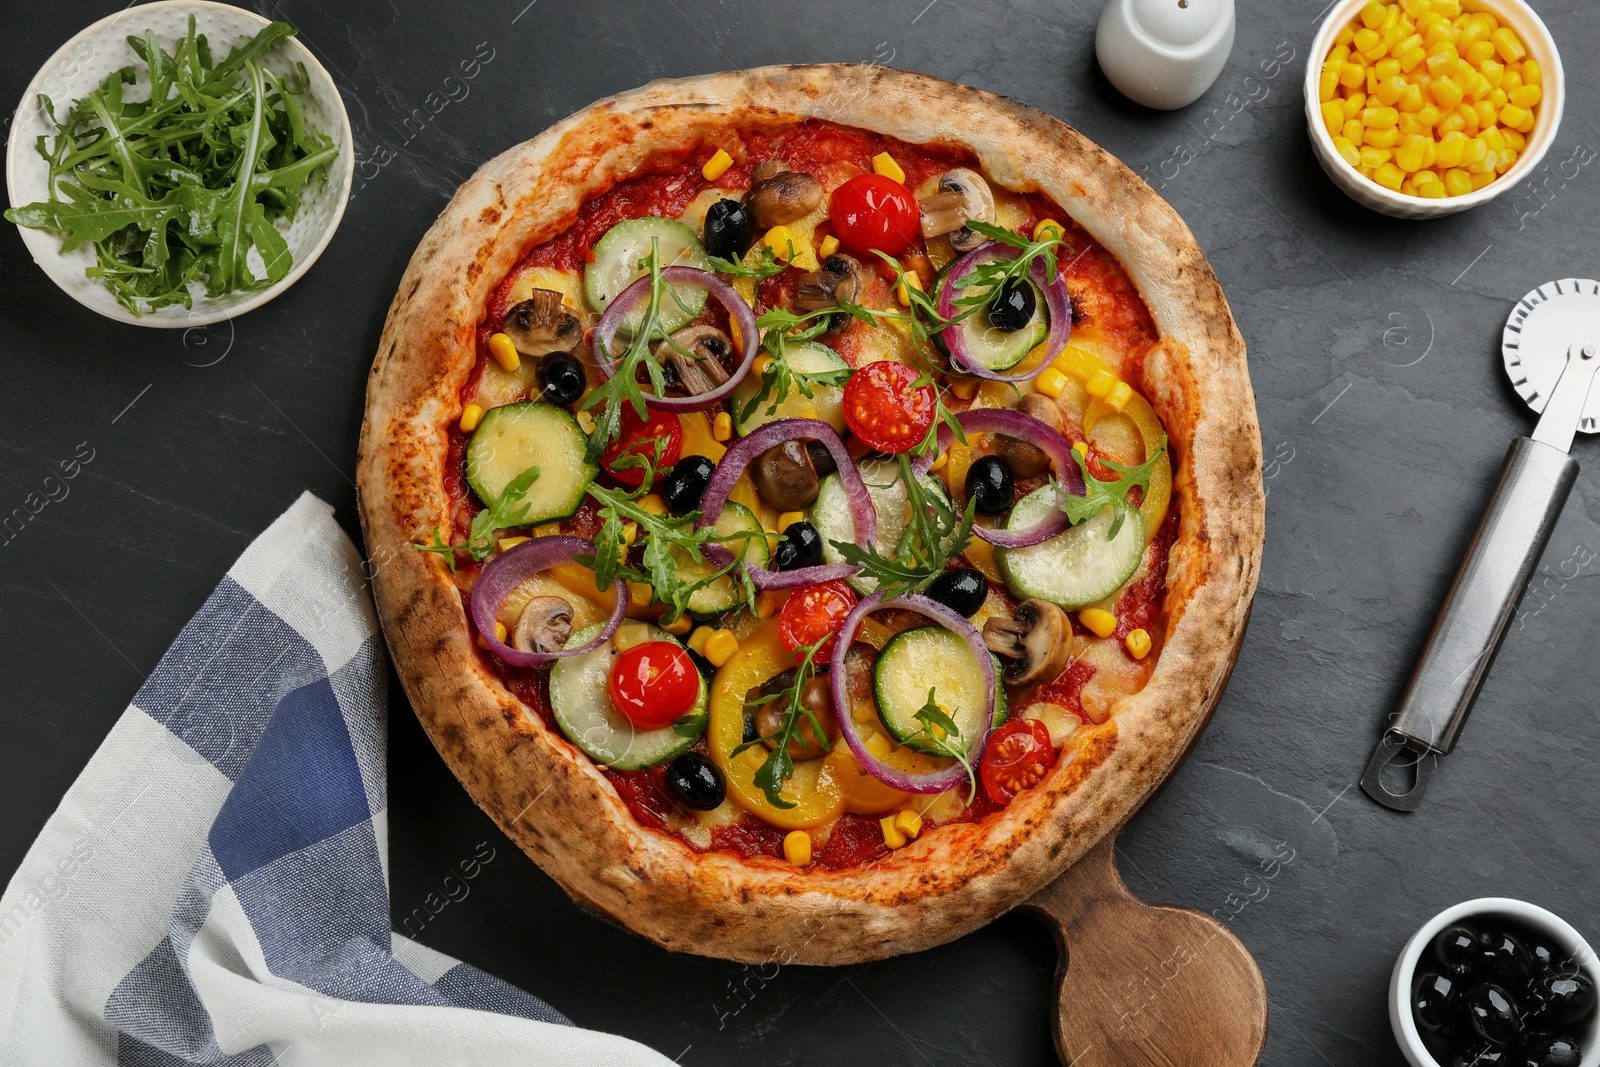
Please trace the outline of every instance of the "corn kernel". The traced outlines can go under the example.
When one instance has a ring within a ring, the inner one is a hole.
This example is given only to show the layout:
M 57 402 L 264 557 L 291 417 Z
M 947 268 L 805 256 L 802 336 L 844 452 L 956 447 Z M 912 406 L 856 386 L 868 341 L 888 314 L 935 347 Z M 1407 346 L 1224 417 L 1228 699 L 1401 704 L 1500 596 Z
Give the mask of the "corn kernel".
M 775 258 L 786 263 L 797 255 L 796 248 L 792 235 L 787 226 L 783 225 L 778 225 L 770 228 L 763 236 L 762 243 L 771 250 Z
M 981 383 L 977 378 L 958 378 L 950 383 L 950 390 L 958 397 L 965 400 L 970 400 L 976 393 Z
M 1520 75 L 1522 82 L 1527 85 L 1542 85 L 1542 67 L 1536 60 L 1528 59 L 1521 66 Z
M 1430 53 L 1425 63 L 1428 72 L 1431 76 L 1438 77 L 1456 75 L 1461 67 L 1453 46 L 1445 42 L 1441 42 L 1434 51 Z
M 624 548 L 632 547 L 636 540 L 638 532 L 638 525 L 634 522 L 630 521 L 623 524 L 621 532 L 621 543 Z
M 484 411 L 481 406 L 475 403 L 466 405 L 460 416 L 458 424 L 462 431 L 470 433 L 476 429 Z
M 1457 32 L 1457 40 L 1459 47 L 1463 50 L 1469 49 L 1475 42 L 1488 39 L 1491 31 L 1487 25 L 1476 19 L 1464 19 Z
M 1512 90 L 1508 95 L 1510 104 L 1522 109 L 1528 109 L 1534 107 L 1542 101 L 1542 88 L 1537 85 L 1523 85 Z
M 1526 148 L 1527 140 L 1523 133 L 1509 129 L 1502 132 L 1508 147 L 1522 153 Z
M 1479 173 L 1471 173 L 1470 176 L 1472 187 L 1474 191 L 1484 188 L 1494 180 L 1497 176 L 1492 169 L 1485 172 Z
M 1524 123 L 1530 112 L 1515 104 L 1509 103 L 1500 109 L 1498 117 L 1500 122 L 1509 127 L 1515 128 Z
M 1525 85 L 1522 75 L 1508 66 L 1501 80 L 1500 86 L 1510 93 L 1514 92 Z
M 721 668 L 738 649 L 740 643 L 732 631 L 727 629 L 719 629 L 710 635 L 705 643 L 703 655 L 715 667 Z
M 579 411 L 575 417 L 581 428 L 586 435 L 591 435 L 596 431 L 596 426 L 592 415 L 587 411 Z
M 913 271 L 907 271 L 904 276 L 905 281 L 896 285 L 896 295 L 899 302 L 902 306 L 910 307 L 911 299 L 907 290 L 907 286 L 918 291 L 923 291 L 920 275 Z
M 1138 628 L 1130 631 L 1125 640 L 1125 644 L 1129 652 L 1136 660 L 1142 660 L 1150 651 L 1152 644 L 1149 633 L 1144 628 Z
M 694 619 L 685 613 L 671 623 L 663 624 L 662 628 L 675 636 L 682 636 L 691 632 L 694 627 Z
M 1432 10 L 1443 16 L 1453 19 L 1461 14 L 1460 0 L 1433 0 Z
M 1503 174 L 1510 170 L 1515 164 L 1519 155 L 1517 151 L 1507 147 L 1499 152 L 1495 170 L 1497 174 Z
M 1341 130 L 1344 120 L 1344 112 L 1342 104 L 1338 101 L 1328 100 L 1320 104 L 1321 115 L 1330 135 L 1335 135 Z
M 1088 447 L 1086 442 L 1082 441 L 1078 441 L 1071 446 L 1073 451 L 1078 453 L 1081 456 L 1087 457 Z
M 777 521 L 777 526 L 780 531 L 785 530 L 792 524 L 805 521 L 805 516 L 803 512 L 797 511 L 788 511 L 780 514 Z
M 1445 186 L 1439 182 L 1435 181 L 1417 185 L 1416 195 L 1423 198 L 1434 199 L 1441 199 L 1447 197 L 1447 191 Z
M 1444 178 L 1445 189 L 1452 196 L 1464 195 L 1472 191 L 1472 185 L 1471 178 L 1467 171 L 1459 168 L 1454 168 L 1447 171 Z
M 1379 148 L 1391 148 L 1396 144 L 1399 138 L 1399 131 L 1392 127 L 1380 129 L 1368 128 L 1365 134 L 1365 143 Z
M 1324 102 L 1332 100 L 1339 86 L 1339 80 L 1340 68 L 1330 63 L 1323 66 L 1319 75 L 1319 100 Z
M 639 500 L 639 506 L 654 515 L 665 515 L 668 510 L 666 502 L 659 494 L 651 493 Z
M 1488 127 L 1494 125 L 1498 118 L 1497 110 L 1485 99 L 1477 103 L 1475 107 L 1481 127 Z
M 1396 151 L 1394 161 L 1403 171 L 1414 172 L 1422 169 L 1424 153 L 1427 139 L 1419 135 L 1409 135 L 1405 140 L 1404 144 Z
M 1388 10 L 1387 6 L 1377 0 L 1371 0 L 1363 6 L 1359 14 L 1360 20 L 1368 30 L 1375 30 L 1381 27 L 1384 23 Z
M 1430 11 L 1429 0 L 1402 0 L 1402 7 L 1406 14 L 1414 19 L 1420 18 Z
M 1438 123 L 1438 129 L 1442 135 L 1448 136 L 1454 133 L 1462 133 L 1466 125 L 1465 119 L 1458 114 L 1453 112 Z
M 1415 185 L 1419 187 L 1430 182 L 1435 183 L 1441 181 L 1437 173 L 1430 169 L 1423 169 L 1410 176 Z
M 888 152 L 881 152 L 872 158 L 874 173 L 887 177 L 896 182 L 904 183 L 905 179 L 904 171 Z
M 490 336 L 489 343 L 490 354 L 502 368 L 509 372 L 516 372 L 520 367 L 520 357 L 513 341 L 508 335 L 502 332 L 498 332 Z
M 929 467 L 929 472 L 932 473 L 942 470 L 947 466 L 949 456 L 947 451 L 940 451 Z
M 520 544 L 530 541 L 532 538 L 525 536 L 512 536 L 514 537 L 501 538 L 497 540 L 496 545 L 499 552 L 506 552 Z
M 1493 43 L 1496 51 L 1501 57 L 1503 61 L 1508 63 L 1522 61 L 1527 55 L 1527 51 L 1514 30 L 1508 27 L 1502 27 L 1492 33 L 1490 39 Z
M 1361 163 L 1361 156 L 1360 151 L 1348 137 L 1338 136 L 1332 139 L 1336 150 L 1345 161 L 1352 166 L 1359 167 Z
M 1365 87 L 1367 94 L 1375 100 L 1379 82 L 1379 77 L 1375 69 L 1369 66 L 1367 70 Z
M 772 617 L 778 610 L 785 598 L 785 594 L 774 590 L 768 590 L 758 594 L 756 598 L 756 613 L 758 618 L 765 619 Z
M 712 435 L 717 442 L 725 442 L 731 439 L 732 435 L 731 417 L 728 412 L 720 412 L 713 418 Z
M 783 849 L 784 855 L 788 862 L 797 867 L 803 867 L 811 864 L 812 854 L 812 838 L 806 830 L 794 830 L 785 835 L 783 842 Z
M 1335 39 L 1336 46 L 1346 47 L 1347 53 L 1349 48 L 1353 47 L 1354 29 L 1348 24 L 1341 28 Z
M 1365 65 L 1353 62 L 1347 62 L 1342 65 L 1339 81 L 1342 86 L 1349 89 L 1355 89 L 1365 84 Z
M 1505 89 L 1508 94 L 1515 86 L 1505 86 L 1506 68 L 1501 64 L 1491 59 L 1478 65 L 1479 72 L 1492 87 Z
M 616 651 L 621 652 L 651 641 L 651 628 L 648 624 L 635 622 L 622 624 L 616 631 L 612 639 L 612 646 Z
M 1361 166 L 1365 168 L 1376 168 L 1389 160 L 1390 154 L 1387 150 L 1368 146 L 1361 148 Z
M 1435 126 L 1439 123 L 1441 115 L 1439 109 L 1433 104 L 1426 102 L 1416 114 L 1420 122 L 1429 127 Z
M 1034 242 L 1044 240 L 1046 234 L 1052 234 L 1054 239 L 1061 239 L 1064 235 L 1064 229 L 1062 224 L 1052 218 L 1045 218 L 1034 227 L 1031 237 Z
M 1426 50 L 1420 46 L 1416 46 L 1406 51 L 1398 57 L 1402 73 L 1409 74 L 1426 61 Z
M 1430 86 L 1431 93 L 1435 101 L 1444 109 L 1454 109 L 1461 103 L 1465 95 L 1456 82 L 1449 77 L 1438 77 Z
M 1485 61 L 1493 58 L 1495 51 L 1493 44 L 1485 40 L 1473 42 L 1468 46 L 1465 53 L 1465 59 L 1475 67 L 1480 67 Z
M 1098 637 L 1105 638 L 1110 636 L 1116 629 L 1118 620 L 1112 613 L 1099 608 L 1085 608 L 1078 612 L 1078 618 L 1081 623 Z
M 1344 105 L 1346 120 L 1358 119 L 1362 110 L 1366 107 L 1367 97 L 1366 93 L 1358 90 L 1348 95 Z
M 909 839 L 914 839 L 918 837 L 921 831 L 923 823 L 922 816 L 914 810 L 906 809 L 896 813 L 894 817 L 894 825 Z
M 838 250 L 840 246 L 839 239 L 830 234 L 824 237 L 818 249 L 818 254 L 820 258 L 825 259 L 835 254 Z
M 1380 83 L 1387 81 L 1401 73 L 1397 58 L 1386 58 L 1378 61 L 1372 68 Z
M 1507 147 L 1502 134 L 1498 127 L 1487 129 L 1480 135 L 1491 151 L 1501 151 Z
M 707 181 L 714 181 L 728 170 L 733 161 L 730 155 L 722 149 L 718 149 L 714 154 L 702 167 L 702 176 Z
M 895 815 L 886 815 L 879 820 L 885 842 L 890 849 L 898 849 L 903 847 L 908 843 L 908 839 L 895 823 Z
M 1396 75 L 1380 80 L 1377 87 L 1376 96 L 1381 103 L 1391 108 L 1400 103 L 1406 92 L 1407 84 L 1401 77 Z
M 1487 97 L 1488 102 L 1497 109 L 1501 109 L 1505 107 L 1509 104 L 1509 94 L 1499 88 L 1491 90 Z
M 1391 161 L 1384 164 L 1377 169 L 1374 179 L 1379 184 L 1394 191 L 1398 191 L 1405 178 L 1405 172 Z
M 1420 85 L 1412 84 L 1407 84 L 1401 96 L 1396 105 L 1401 112 L 1414 114 L 1421 118 L 1420 113 L 1427 104 Z M 1432 126 L 1431 122 L 1426 124 Z
M 712 628 L 708 626 L 700 625 L 693 630 L 687 642 L 687 646 L 692 650 L 703 655 L 708 641 L 714 632 Z
M 1085 382 L 1085 390 L 1091 397 L 1105 398 L 1118 380 L 1116 376 L 1105 369 L 1096 369 Z
M 1122 412 L 1133 395 L 1133 390 L 1126 382 L 1118 381 L 1104 401 L 1117 412 Z
M 1052 398 L 1059 398 L 1067 383 L 1066 376 L 1052 366 L 1043 372 L 1035 381 L 1036 390 Z

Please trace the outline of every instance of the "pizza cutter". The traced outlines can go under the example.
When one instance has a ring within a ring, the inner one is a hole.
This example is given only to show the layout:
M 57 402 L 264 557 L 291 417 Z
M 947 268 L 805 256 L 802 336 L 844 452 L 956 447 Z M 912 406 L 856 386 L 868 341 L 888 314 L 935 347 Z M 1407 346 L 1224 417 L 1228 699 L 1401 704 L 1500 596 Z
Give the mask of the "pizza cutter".
M 1501 356 L 1516 393 L 1541 416 L 1531 437 L 1517 438 L 1511 445 L 1493 494 L 1468 547 L 1403 696 L 1361 778 L 1362 789 L 1380 803 L 1399 812 L 1417 809 L 1439 757 L 1452 750 L 1576 479 L 1579 465 L 1569 454 L 1576 432 L 1595 433 L 1600 425 L 1600 389 L 1590 390 L 1600 363 L 1600 281 L 1565 278 L 1539 286 L 1517 303 L 1503 331 Z M 1381 779 L 1386 766 L 1414 762 L 1414 779 L 1409 789 L 1398 793 Z

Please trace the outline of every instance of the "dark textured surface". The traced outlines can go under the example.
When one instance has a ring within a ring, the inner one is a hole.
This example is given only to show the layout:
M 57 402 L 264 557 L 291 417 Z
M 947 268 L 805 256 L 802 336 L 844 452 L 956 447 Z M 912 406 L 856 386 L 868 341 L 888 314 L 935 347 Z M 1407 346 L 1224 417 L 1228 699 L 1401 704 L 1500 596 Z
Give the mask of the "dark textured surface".
M 1499 373 L 1498 332 L 1514 300 L 1549 278 L 1600 275 L 1592 239 L 1600 191 L 1593 163 L 1558 175 L 1560 160 L 1595 160 L 1593 47 L 1600 43 L 1600 8 L 1581 0 L 1538 3 L 1568 59 L 1569 107 L 1538 196 L 1524 187 L 1475 212 L 1427 224 L 1390 222 L 1352 205 L 1319 172 L 1306 142 L 1300 85 L 1321 0 L 1244 3 L 1230 65 L 1202 103 L 1179 113 L 1151 113 L 1122 101 L 1093 64 L 1094 3 L 824 2 L 469 0 L 444 7 L 415 0 L 263 0 L 256 9 L 294 21 L 345 92 L 364 166 L 343 227 L 316 268 L 289 294 L 234 323 L 186 333 L 117 326 L 74 305 L 33 266 L 10 227 L 0 233 L 0 509 L 9 513 L 84 441 L 94 454 L 81 476 L 0 549 L 0 694 L 1 868 L 9 872 L 151 666 L 243 547 L 306 487 L 330 501 L 354 534 L 352 474 L 364 379 L 392 291 L 416 241 L 474 165 L 593 99 L 656 78 L 786 61 L 884 62 L 1002 92 L 1066 120 L 1154 181 L 1188 221 L 1218 272 L 1248 345 L 1269 468 L 1269 539 L 1254 620 L 1229 691 L 1188 765 L 1123 835 L 1122 867 L 1136 892 L 1227 916 L 1265 972 L 1272 1008 L 1267 1065 L 1399 1065 L 1385 1013 L 1387 972 L 1408 933 L 1443 905 L 1484 893 L 1520 896 L 1556 909 L 1593 939 L 1600 905 L 1595 702 L 1600 488 L 1583 474 L 1458 752 L 1444 762 L 1422 811 L 1408 818 L 1379 809 L 1351 786 L 1407 672 L 1511 437 L 1532 425 Z M 665 953 L 581 913 L 480 814 L 440 763 L 397 691 L 391 730 L 391 859 L 397 920 L 487 840 L 497 857 L 419 936 L 547 999 L 581 1023 L 634 1036 L 687 1063 L 1050 1064 L 1046 1016 L 1055 953 L 1041 927 L 1014 917 L 933 953 L 850 969 L 761 971 Z M 66 0 L 5 11 L 0 99 L 9 102 L 61 41 L 119 4 Z M 483 43 L 494 58 L 411 138 L 402 125 Z M 1258 882 L 1260 860 L 1285 847 L 1294 858 L 1270 883 Z

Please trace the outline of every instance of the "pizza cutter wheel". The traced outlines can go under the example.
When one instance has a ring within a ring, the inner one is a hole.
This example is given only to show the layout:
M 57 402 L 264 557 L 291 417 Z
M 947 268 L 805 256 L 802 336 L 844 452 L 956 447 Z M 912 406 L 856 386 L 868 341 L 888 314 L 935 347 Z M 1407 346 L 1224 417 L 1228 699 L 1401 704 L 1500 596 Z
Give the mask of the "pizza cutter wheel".
M 1399 812 L 1417 809 L 1439 756 L 1451 752 L 1576 479 L 1579 464 L 1568 454 L 1576 433 L 1600 430 L 1600 390 L 1590 390 L 1600 361 L 1600 281 L 1565 279 L 1540 285 L 1517 303 L 1503 331 L 1502 360 L 1514 389 L 1540 418 L 1532 435 L 1513 441 L 1488 505 L 1471 540 L 1405 692 L 1361 778 L 1362 789 L 1380 803 Z M 1397 793 L 1381 777 L 1391 763 L 1415 763 L 1411 788 Z

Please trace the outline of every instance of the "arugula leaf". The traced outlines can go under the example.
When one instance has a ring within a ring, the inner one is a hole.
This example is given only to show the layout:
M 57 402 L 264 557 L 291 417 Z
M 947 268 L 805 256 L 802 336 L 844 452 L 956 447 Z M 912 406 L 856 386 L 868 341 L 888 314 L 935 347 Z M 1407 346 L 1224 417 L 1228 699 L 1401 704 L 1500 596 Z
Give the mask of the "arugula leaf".
M 944 572 L 950 560 L 960 555 L 970 543 L 975 514 L 975 499 L 969 500 L 965 513 L 959 513 L 941 496 L 928 492 L 914 475 L 908 453 L 896 456 L 900 467 L 900 479 L 906 488 L 908 515 L 907 524 L 892 555 L 885 555 L 874 542 L 864 546 L 842 541 L 830 541 L 847 563 L 860 567 L 862 576 L 876 581 L 885 598 L 921 592 Z
M 713 271 L 733 277 L 755 278 L 759 281 L 778 275 L 788 268 L 789 264 L 778 260 L 770 247 L 762 244 L 742 261 L 734 261 L 717 257 L 708 257 L 708 261 Z M 756 262 L 750 262 L 751 254 L 755 257 Z
M 811 341 L 824 332 L 834 314 L 847 314 L 871 325 L 877 324 L 874 315 L 859 305 L 846 303 L 804 314 L 798 314 L 782 308 L 773 308 L 758 318 L 757 324 L 763 331 L 762 349 L 771 357 L 761 371 L 760 387 L 736 416 L 741 423 L 749 419 L 766 403 L 765 415 L 772 415 L 789 395 L 792 386 L 809 399 L 815 387 L 844 384 L 852 372 L 848 366 L 829 371 L 807 372 L 795 371 L 789 362 L 787 346 L 791 342 Z
M 967 803 L 971 804 L 976 796 L 977 778 L 968 753 L 969 746 L 959 744 L 962 733 L 959 727 L 936 701 L 936 688 L 929 688 L 927 702 L 914 715 L 915 720 L 923 724 L 921 729 L 913 739 L 919 738 L 938 754 L 956 759 L 968 774 L 970 791 Z
M 811 736 L 825 753 L 831 750 L 825 731 L 815 712 L 805 706 L 802 699 L 807 685 L 817 673 L 815 658 L 821 647 L 833 638 L 830 633 L 809 646 L 801 646 L 794 651 L 800 655 L 793 683 L 778 693 L 770 694 L 746 703 L 745 708 L 759 708 L 769 703 L 783 702 L 783 722 L 777 732 L 737 745 L 729 755 L 737 756 L 747 749 L 769 740 L 776 743 L 753 776 L 753 783 L 763 791 L 769 803 L 778 808 L 791 808 L 795 805 L 781 797 L 781 791 L 794 772 L 793 760 L 788 747 L 801 728 L 803 722 L 809 722 L 812 729 Z
M 1112 524 L 1107 534 L 1107 540 L 1115 538 L 1130 507 L 1126 499 L 1127 494 L 1136 486 L 1147 493 L 1151 475 L 1157 463 L 1166 452 L 1167 440 L 1164 434 L 1160 444 L 1144 463 L 1134 467 L 1127 467 L 1105 459 L 1100 461 L 1122 475 L 1119 479 L 1102 482 L 1091 473 L 1083 452 L 1075 448 L 1073 454 L 1082 472 L 1085 485 L 1085 494 L 1081 496 L 1068 494 L 1058 488 L 1061 509 L 1074 526 L 1092 517 L 1108 506 L 1115 508 Z
M 168 53 L 151 30 L 126 40 L 146 70 L 151 90 L 148 100 L 125 100 L 125 88 L 139 79 L 133 66 L 117 70 L 60 116 L 46 97 L 40 102 L 55 131 L 35 145 L 49 167 L 49 198 L 9 209 L 4 216 L 17 225 L 61 233 L 65 252 L 92 243 L 96 261 L 86 274 L 105 283 L 121 304 L 138 315 L 171 304 L 192 305 L 192 288 L 202 284 L 210 295 L 261 288 L 284 278 L 293 260 L 281 227 L 295 217 L 305 185 L 326 173 L 339 153 L 330 136 L 307 126 L 297 99 L 308 79 L 301 68 L 293 86 L 260 64 L 275 42 L 296 33 L 287 23 L 273 22 L 217 64 L 191 16 L 187 32 Z
M 655 396 L 666 395 L 666 381 L 662 366 L 653 356 L 654 342 L 665 341 L 676 346 L 662 322 L 661 307 L 663 296 L 669 294 L 674 300 L 678 299 L 675 291 L 663 281 L 658 239 L 653 238 L 651 251 L 642 262 L 649 272 L 650 287 L 641 322 L 620 358 L 613 357 L 617 368 L 609 379 L 591 392 L 583 406 L 584 410 L 599 409 L 595 419 L 596 429 L 589 437 L 587 456 L 590 462 L 597 462 L 612 442 L 620 436 L 623 405 L 630 405 L 641 420 L 647 412 L 645 394 L 638 380 L 639 369 L 644 368 Z
M 432 544 L 413 546 L 420 550 L 441 554 L 453 574 L 456 569 L 455 552 L 466 551 L 476 560 L 481 562 L 493 553 L 495 536 L 499 530 L 525 525 L 531 503 L 524 501 L 526 493 L 540 474 L 539 466 L 532 466 L 510 481 L 496 502 L 476 515 L 472 520 L 467 541 L 460 544 L 445 544 L 436 526 L 432 533 Z

